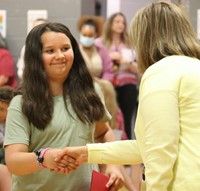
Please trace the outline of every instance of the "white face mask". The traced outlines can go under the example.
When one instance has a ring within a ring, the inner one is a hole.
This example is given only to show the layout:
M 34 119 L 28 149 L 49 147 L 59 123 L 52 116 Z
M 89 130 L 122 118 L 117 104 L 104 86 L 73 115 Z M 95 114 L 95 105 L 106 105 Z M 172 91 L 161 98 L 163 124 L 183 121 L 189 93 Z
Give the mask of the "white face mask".
M 91 47 L 94 43 L 95 38 L 91 37 L 86 37 L 82 35 L 80 35 L 80 43 L 85 47 Z

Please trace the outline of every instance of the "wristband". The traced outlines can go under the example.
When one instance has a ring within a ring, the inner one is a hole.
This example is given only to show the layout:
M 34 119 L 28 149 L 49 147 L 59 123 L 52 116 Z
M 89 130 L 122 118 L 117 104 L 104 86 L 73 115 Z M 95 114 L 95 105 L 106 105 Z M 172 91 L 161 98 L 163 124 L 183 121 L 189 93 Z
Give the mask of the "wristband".
M 34 151 L 36 155 L 37 162 L 40 168 L 48 168 L 43 164 L 44 158 L 44 156 L 47 151 L 51 149 L 52 148 L 45 148 L 43 149 L 44 148 Z

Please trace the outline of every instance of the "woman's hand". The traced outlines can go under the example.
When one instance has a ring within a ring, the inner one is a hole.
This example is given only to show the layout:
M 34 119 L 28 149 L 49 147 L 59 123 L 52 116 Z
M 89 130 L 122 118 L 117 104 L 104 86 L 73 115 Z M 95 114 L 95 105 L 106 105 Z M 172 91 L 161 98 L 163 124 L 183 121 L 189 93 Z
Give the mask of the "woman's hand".
M 119 61 L 120 63 L 121 57 L 121 53 L 118 51 L 114 51 L 116 52 L 111 52 L 109 55 L 110 57 L 113 61 L 118 63 L 119 64 L 120 64 Z
M 62 151 L 62 149 L 50 149 L 45 153 L 44 158 L 43 165 L 50 169 L 50 170 L 54 172 L 58 172 L 66 174 L 70 173 L 72 171 L 77 169 L 78 167 L 78 165 L 75 165 L 75 160 L 72 158 L 67 156 L 63 157 L 61 161 L 57 162 L 55 160 L 58 154 L 58 153 Z
M 80 164 L 84 163 L 88 161 L 88 153 L 87 146 L 81 146 L 79 147 L 66 147 L 58 152 L 56 156 L 55 161 L 58 164 L 64 164 L 68 165 L 69 170 L 70 169 L 73 169 L 80 165 Z

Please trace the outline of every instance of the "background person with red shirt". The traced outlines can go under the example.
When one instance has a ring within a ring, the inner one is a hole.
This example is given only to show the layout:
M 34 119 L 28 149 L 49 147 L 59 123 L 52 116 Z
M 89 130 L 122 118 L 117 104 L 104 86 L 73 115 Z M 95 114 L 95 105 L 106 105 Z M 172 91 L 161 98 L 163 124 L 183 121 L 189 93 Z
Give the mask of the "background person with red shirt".
M 14 61 L 11 54 L 8 49 L 7 49 L 5 44 L 3 40 L 0 40 L 0 87 L 7 85 L 12 87 L 15 88 L 17 87 L 17 81 L 15 76 L 14 67 Z M 0 34 L 0 38 L 3 39 L 1 35 Z

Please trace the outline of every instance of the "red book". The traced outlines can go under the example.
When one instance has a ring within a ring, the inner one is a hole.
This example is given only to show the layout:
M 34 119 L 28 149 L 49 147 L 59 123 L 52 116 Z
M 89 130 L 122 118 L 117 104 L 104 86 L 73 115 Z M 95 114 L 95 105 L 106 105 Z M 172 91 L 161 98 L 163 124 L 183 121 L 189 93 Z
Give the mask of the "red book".
M 92 174 L 92 178 L 91 182 L 90 191 L 109 191 L 109 188 L 106 187 L 106 185 L 109 179 L 109 177 L 101 173 L 94 170 L 93 170 Z

